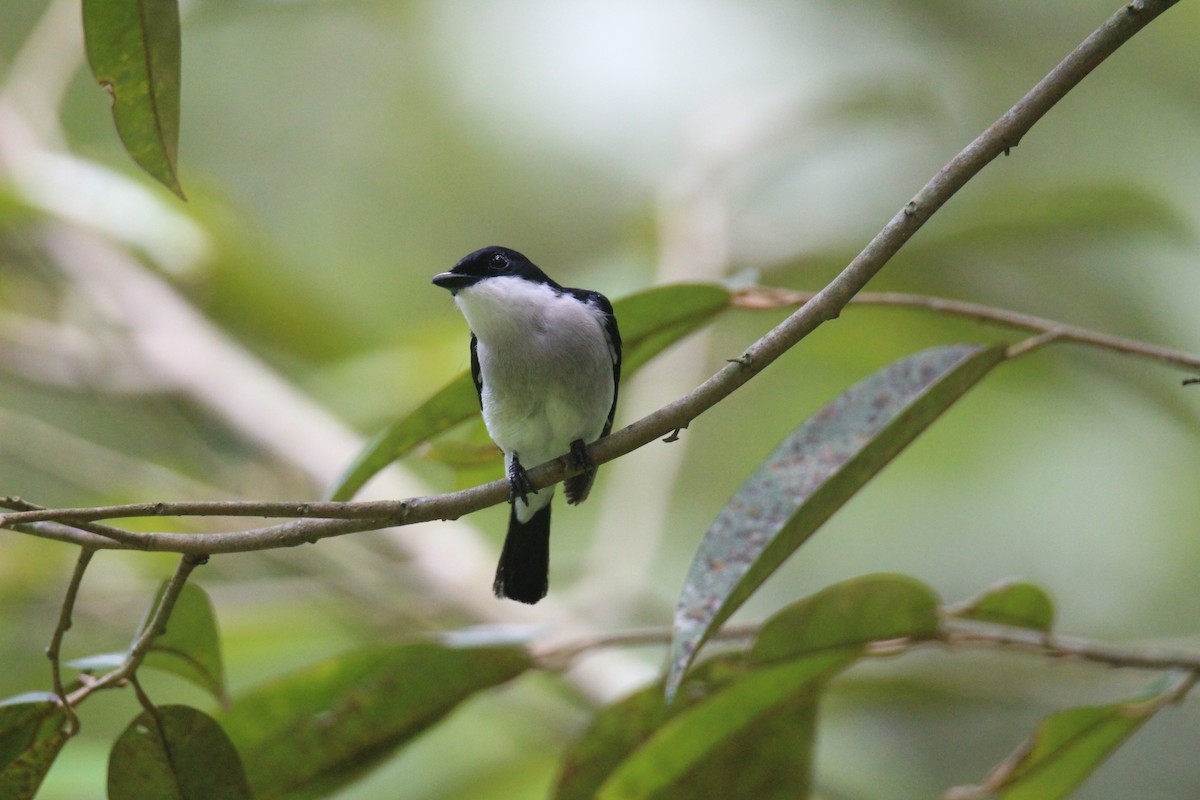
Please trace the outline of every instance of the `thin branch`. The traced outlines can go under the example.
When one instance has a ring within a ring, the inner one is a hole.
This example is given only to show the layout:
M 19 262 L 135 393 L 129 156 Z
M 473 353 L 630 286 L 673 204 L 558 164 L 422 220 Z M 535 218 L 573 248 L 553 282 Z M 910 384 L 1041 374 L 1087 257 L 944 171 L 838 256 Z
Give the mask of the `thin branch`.
M 68 700 L 62 679 L 60 656 L 62 642 L 66 633 L 72 626 L 72 616 L 79 589 L 85 572 L 95 552 L 93 548 L 83 547 L 80 551 L 70 582 L 64 596 L 59 619 L 46 650 L 46 654 L 51 663 L 53 688 L 67 716 L 68 724 L 67 733 L 72 736 L 79 731 L 79 720 Z
M 1015 648 L 1050 657 L 1074 659 L 1114 667 L 1161 671 L 1178 669 L 1200 676 L 1200 654 L 1166 650 L 1112 645 L 1076 637 L 1049 634 L 1031 629 L 953 619 L 948 619 L 942 623 L 942 641 L 951 646 L 977 646 Z
M 600 465 L 687 427 L 690 422 L 739 388 L 823 323 L 836 319 L 844 308 L 933 214 L 992 160 L 1016 147 L 1027 132 L 1061 99 L 1120 46 L 1179 0 L 1135 0 L 1118 11 L 1049 73 L 1030 92 L 957 155 L 923 187 L 829 285 L 692 392 L 589 447 L 588 454 L 593 464 Z M 322 509 L 339 517 L 365 513 L 369 517 L 307 519 L 245 531 L 211 534 L 130 534 L 125 542 L 110 545 L 196 554 L 238 552 L 294 545 L 362 530 L 458 517 L 505 501 L 508 482 L 499 480 L 458 492 L 379 504 L 368 509 L 357 503 Z M 541 488 L 563 480 L 576 472 L 566 455 L 528 471 L 534 488 Z M 211 514 L 264 516 L 263 505 L 231 504 L 208 508 Z M 0 516 L 0 526 L 11 526 L 32 520 L 13 514 Z M 300 509 L 307 504 L 286 503 L 266 514 Z M 36 535 L 62 536 L 62 530 L 29 528 Z M 151 516 L 161 512 L 155 503 Z
M 207 556 L 187 554 L 181 558 L 175 571 L 165 588 L 153 612 L 122 663 L 97 679 L 90 681 L 67 697 L 67 705 L 75 706 L 95 691 L 120 685 L 134 675 L 149 652 L 154 641 L 166 632 L 168 622 L 177 600 L 193 569 L 207 562 Z
M 140 534 L 97 522 L 91 522 L 86 519 L 72 519 L 68 513 L 63 519 L 70 519 L 71 527 L 84 533 L 134 547 L 139 547 L 141 542 Z M 16 497 L 2 497 L 0 501 L 0 508 L 18 509 L 18 513 L 32 515 L 35 519 L 28 520 L 14 519 L 13 524 L 18 525 L 41 521 L 57 521 L 61 518 L 51 510 Z M 0 516 L 0 527 L 4 527 L 5 517 Z M 90 519 L 105 519 L 110 517 L 100 516 Z
M 1181 350 L 1149 344 L 1045 318 L 976 303 L 931 296 L 891 292 L 863 292 L 854 297 L 850 304 L 912 307 L 1038 333 L 1054 333 L 1058 339 L 1104 349 L 1119 353 L 1151 360 L 1190 371 L 1200 370 L 1200 357 Z M 752 287 L 738 291 L 734 298 L 734 306 L 758 310 L 803 305 L 815 297 L 816 293 L 764 287 Z
M 1083 638 L 1052 634 L 1027 628 L 948 617 L 942 620 L 938 633 L 929 639 L 900 639 L 869 643 L 865 653 L 870 656 L 894 656 L 931 643 L 958 647 L 982 647 L 1009 650 L 1017 649 L 1052 658 L 1071 659 L 1118 668 L 1164 671 L 1179 670 L 1200 677 L 1200 653 L 1145 647 L 1113 645 Z M 674 629 L 664 626 L 590 636 L 571 642 L 533 649 L 535 659 L 548 669 L 561 669 L 580 656 L 593 650 L 621 647 L 670 644 Z M 736 641 L 754 639 L 762 629 L 763 622 L 722 627 L 713 640 Z
M 531 647 L 534 659 L 543 669 L 558 671 L 567 669 L 581 656 L 592 651 L 622 647 L 665 645 L 670 643 L 674 631 L 666 626 L 598 634 L 568 642 L 539 647 L 535 642 Z M 763 623 L 748 623 L 739 625 L 728 625 L 721 628 L 711 637 L 711 641 L 735 641 L 753 639 L 760 631 Z

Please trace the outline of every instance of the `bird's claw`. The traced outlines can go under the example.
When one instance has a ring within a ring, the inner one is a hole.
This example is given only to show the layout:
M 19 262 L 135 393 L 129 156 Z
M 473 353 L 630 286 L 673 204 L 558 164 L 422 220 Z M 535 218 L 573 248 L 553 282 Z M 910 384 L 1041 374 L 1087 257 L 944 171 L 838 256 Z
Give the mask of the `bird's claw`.
M 587 450 L 587 446 L 582 439 L 576 439 L 571 443 L 569 455 L 572 467 L 580 471 L 586 471 L 590 469 L 594 466 Z
M 525 470 L 514 455 L 508 471 L 509 489 L 508 499 L 510 504 L 514 504 L 518 498 L 528 506 L 528 495 L 536 491 L 530 478 Z

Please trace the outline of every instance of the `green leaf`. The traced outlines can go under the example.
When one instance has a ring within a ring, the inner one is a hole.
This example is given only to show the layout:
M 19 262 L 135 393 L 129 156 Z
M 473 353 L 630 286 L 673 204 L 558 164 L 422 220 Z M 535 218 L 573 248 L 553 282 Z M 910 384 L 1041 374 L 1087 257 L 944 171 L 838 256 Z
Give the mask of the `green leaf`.
M 0 701 L 0 774 L 19 759 L 39 742 L 58 729 L 64 718 L 54 694 L 47 693 L 31 693 Z M 0 797 L 7 797 L 1 793 Z
M 980 796 L 985 793 L 998 795 L 1003 800 L 1054 800 L 1067 797 L 1106 760 L 1121 743 L 1163 706 L 1178 699 L 1180 684 L 1169 679 L 1155 682 L 1147 692 L 1129 701 L 1107 705 L 1072 708 L 1053 714 L 1042 721 L 1031 738 L 993 772 L 982 786 L 955 788 L 949 796 L 959 797 Z
M 222 704 L 227 704 L 228 698 L 215 613 L 207 593 L 201 587 L 186 583 L 177 599 L 165 633 L 154 641 L 143 663 L 144 666 L 175 674 L 209 692 Z M 68 666 L 84 672 L 104 672 L 120 666 L 130 654 L 126 651 L 92 655 L 66 662 Z M 160 586 L 139 628 L 138 636 L 149 622 L 167 586 L 165 580 Z
M 729 800 L 808 797 L 817 693 L 826 680 L 854 661 L 856 655 L 848 649 L 828 651 L 756 670 L 669 720 L 626 760 L 622 762 L 595 794 L 599 800 L 635 800 L 699 796 L 719 797 Z M 758 764 L 757 753 L 767 747 L 772 757 Z M 699 787 L 709 787 L 702 794 L 695 794 Z
M 109 800 L 253 800 L 242 764 L 232 743 L 216 721 L 199 710 L 184 705 L 166 705 L 140 714 L 122 733 L 114 744 L 109 758 L 107 788 Z
M 1004 358 L 1004 348 L 967 345 L 935 347 L 894 363 L 850 388 L 792 433 L 734 495 L 708 531 L 694 559 L 677 604 L 667 687 L 671 694 L 704 641 L 768 577 L 835 512 L 960 397 Z
M 675 702 L 668 705 L 664 697 L 662 684 L 655 684 L 635 692 L 624 699 L 599 710 L 589 728 L 566 755 L 553 798 L 557 800 L 593 800 L 597 790 L 615 768 L 653 735 L 663 724 L 746 672 L 744 660 L 740 655 L 727 654 L 703 662 L 690 672 L 682 686 Z
M 179 13 L 176 0 L 83 0 L 83 21 L 86 50 L 95 80 L 110 94 L 115 125 L 126 150 L 138 165 L 181 198 L 186 200 L 176 174 L 176 159 L 179 134 L 180 103 L 181 39 Z
M 178 596 L 165 633 L 154 641 L 143 664 L 149 667 L 175 674 L 209 692 L 224 705 L 228 700 L 217 623 L 211 600 L 205 591 L 193 583 L 186 583 Z M 155 608 L 167 586 L 165 581 L 160 588 L 151 609 Z
M 617 317 L 623 341 L 622 375 L 630 375 L 663 350 L 701 327 L 730 306 L 731 294 L 725 287 L 715 284 L 675 284 L 647 289 L 614 302 L 614 313 Z
M 705 284 L 680 284 L 649 289 L 616 301 L 614 307 L 623 339 L 623 375 L 628 376 L 656 354 L 696 329 L 730 305 L 730 292 L 721 286 Z M 429 439 L 478 414 L 479 402 L 469 373 L 463 373 L 411 413 L 393 423 L 374 437 L 338 480 L 329 497 L 338 501 L 350 500 L 373 476 Z
M 393 462 L 406 455 L 420 444 L 468 419 L 479 410 L 479 402 L 469 373 L 464 373 L 440 390 L 410 414 L 394 422 L 371 439 L 354 461 L 338 480 L 329 498 L 335 501 L 348 501 L 373 477 Z
M 33 800 L 46 774 L 69 737 L 64 730 L 56 730 L 47 736 L 28 747 L 15 759 L 0 769 L 0 798 L 7 800 Z
M 936 637 L 939 629 L 938 598 L 925 584 L 907 576 L 882 574 L 855 578 L 831 586 L 776 613 L 763 626 L 752 650 L 752 658 L 756 664 L 767 664 L 833 649 L 848 649 L 859 652 L 870 642 L 900 639 L 924 639 Z
M 359 777 L 444 716 L 471 695 L 514 678 L 530 667 L 529 657 L 521 647 L 450 648 L 430 643 L 370 647 L 341 655 L 271 682 L 236 699 L 220 720 L 243 758 L 251 786 L 259 800 L 283 799 L 298 800 L 323 796 Z
M 1047 632 L 1051 630 L 1054 618 L 1054 607 L 1052 601 L 1045 591 L 1031 583 L 1020 581 L 1008 581 L 993 586 L 977 597 L 947 608 L 947 613 L 954 617 L 992 623 L 1014 626 Z

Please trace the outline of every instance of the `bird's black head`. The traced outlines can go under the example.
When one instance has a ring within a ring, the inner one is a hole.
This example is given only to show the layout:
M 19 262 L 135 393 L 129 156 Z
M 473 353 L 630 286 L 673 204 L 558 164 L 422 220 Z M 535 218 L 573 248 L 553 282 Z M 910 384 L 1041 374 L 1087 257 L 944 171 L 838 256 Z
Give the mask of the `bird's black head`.
M 522 254 L 514 250 L 498 246 L 489 246 L 471 253 L 458 262 L 451 271 L 438 274 L 431 281 L 436 285 L 449 290 L 453 293 L 487 279 L 497 277 L 514 277 L 556 288 L 561 288 Z

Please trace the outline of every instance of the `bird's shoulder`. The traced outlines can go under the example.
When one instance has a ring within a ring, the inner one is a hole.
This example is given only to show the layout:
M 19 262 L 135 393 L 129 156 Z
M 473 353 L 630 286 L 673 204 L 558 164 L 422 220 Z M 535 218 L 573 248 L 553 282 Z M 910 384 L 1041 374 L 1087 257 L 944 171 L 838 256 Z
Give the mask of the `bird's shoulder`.
M 619 328 L 612 304 L 606 296 L 599 292 L 593 290 L 565 287 L 560 291 L 573 297 L 581 303 L 591 306 L 597 310 L 616 358 L 620 359 L 621 347 L 621 340 Z

